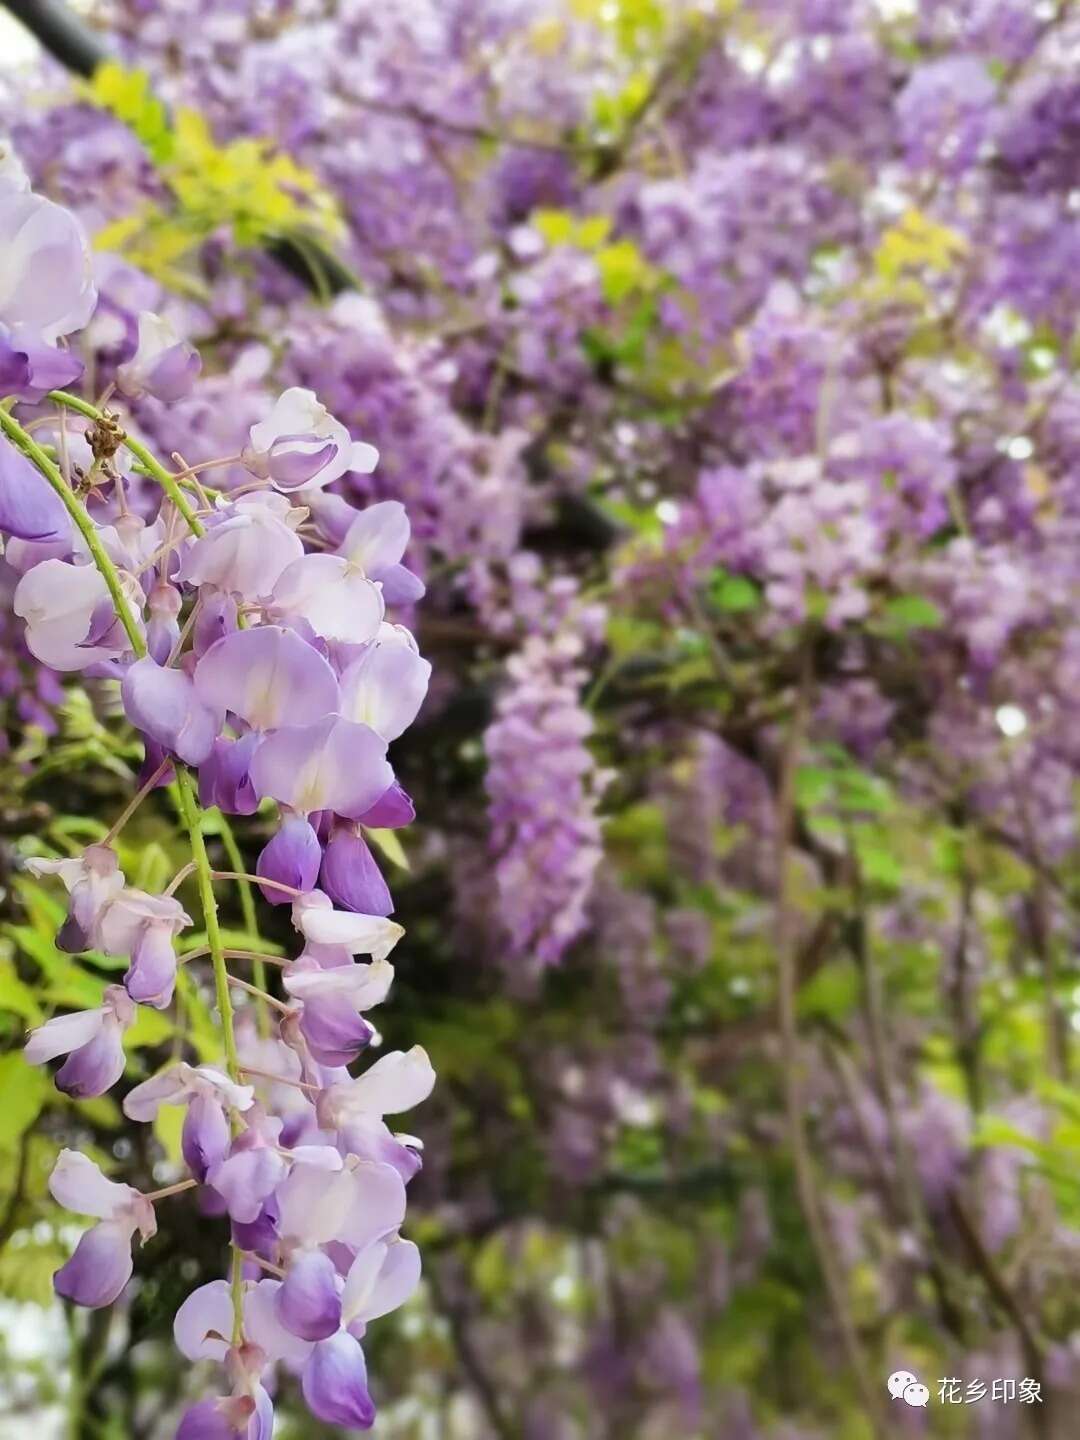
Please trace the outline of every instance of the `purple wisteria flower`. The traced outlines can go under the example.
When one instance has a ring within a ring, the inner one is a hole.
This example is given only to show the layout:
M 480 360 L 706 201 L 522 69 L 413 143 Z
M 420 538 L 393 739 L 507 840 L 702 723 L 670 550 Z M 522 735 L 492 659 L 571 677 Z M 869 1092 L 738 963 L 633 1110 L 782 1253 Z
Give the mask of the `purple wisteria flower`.
M 378 452 L 370 445 L 352 440 L 345 426 L 333 417 L 310 390 L 294 387 L 281 394 L 269 417 L 251 428 L 248 445 L 244 455 L 245 463 L 254 474 L 271 480 L 278 489 L 288 491 L 310 486 L 324 487 L 350 470 L 365 474 L 373 470 L 378 460 Z
M 192 345 L 178 335 L 168 320 L 148 311 L 140 313 L 138 321 L 138 346 L 131 360 L 117 368 L 117 384 L 124 393 L 133 398 L 150 395 L 161 401 L 170 403 L 184 398 L 191 393 L 201 369 L 201 357 Z
M 134 1188 L 108 1180 L 89 1158 L 72 1150 L 61 1151 L 49 1180 L 50 1192 L 57 1203 L 75 1213 L 94 1217 L 100 1222 L 85 1232 L 70 1260 L 55 1275 L 57 1293 L 79 1305 L 96 1308 L 113 1303 L 133 1274 L 132 1241 L 137 1232 L 144 1242 L 156 1233 L 156 1219 L 152 1204 Z
M 254 1090 L 249 1086 L 238 1085 L 222 1072 L 205 1065 L 193 1066 L 181 1062 L 135 1087 L 125 1098 L 123 1108 L 126 1115 L 139 1122 L 153 1122 L 162 1105 L 186 1105 L 186 1112 L 182 1135 L 182 1148 L 185 1161 L 197 1180 L 204 1181 L 208 1170 L 222 1160 L 228 1152 L 231 1141 L 230 1112 L 241 1114 L 250 1110 L 254 1102 Z
M 124 459 L 135 440 L 119 438 L 106 459 L 81 429 L 58 437 L 63 467 L 29 459 L 30 436 L 11 420 L 18 445 L 0 441 L 0 518 L 27 650 L 44 664 L 118 687 L 124 717 L 143 739 L 142 787 L 105 841 L 68 858 L 29 857 L 28 872 L 61 881 L 70 899 L 57 947 L 126 960 L 123 986 L 104 986 L 101 1005 L 51 1018 L 28 1037 L 24 1055 L 33 1065 L 64 1057 L 55 1084 L 74 1099 L 103 1096 L 125 1071 L 124 1037 L 140 1007 L 171 1008 L 181 964 L 211 956 L 222 1010 L 224 1069 L 206 1062 L 204 1046 L 129 1090 L 122 1107 L 130 1120 L 152 1123 L 162 1106 L 184 1106 L 181 1152 L 188 1177 L 148 1195 L 107 1179 L 87 1157 L 63 1150 L 49 1184 L 56 1202 L 97 1220 L 56 1276 L 56 1291 L 79 1305 L 103 1306 L 118 1298 L 133 1271 L 132 1240 L 155 1234 L 155 1203 L 198 1186 L 206 1213 L 226 1218 L 232 1246 L 279 1278 L 211 1282 L 181 1305 L 174 1330 L 183 1355 L 225 1367 L 219 1393 L 191 1404 L 179 1423 L 178 1440 L 271 1440 L 275 1365 L 296 1369 L 310 1412 L 325 1423 L 367 1428 L 374 1417 L 361 1341 L 367 1324 L 405 1301 L 419 1283 L 419 1252 L 401 1236 L 408 1183 L 420 1168 L 419 1142 L 391 1133 L 384 1120 L 423 1101 L 435 1079 L 423 1049 L 385 1054 L 356 1078 L 347 1069 L 379 1037 L 367 1014 L 387 998 L 395 972 L 386 958 L 404 933 L 364 830 L 407 825 L 415 814 L 387 755 L 423 704 L 431 669 L 408 631 L 387 618 L 387 606 L 416 602 L 424 586 L 402 563 L 411 535 L 404 508 L 389 502 L 361 511 L 322 489 L 348 473 L 369 474 L 378 458 L 305 389 L 291 388 L 251 430 L 245 461 L 253 477 L 236 495 L 190 487 L 199 504 L 177 497 L 189 475 L 165 476 L 155 509 L 152 468 Z M 32 194 L 6 159 L 0 171 L 0 388 L 24 400 L 75 376 L 57 341 L 87 322 L 96 301 L 80 226 L 68 213 Z M 277 958 L 224 948 L 211 899 L 214 880 L 199 805 L 241 815 L 277 808 L 277 826 L 250 875 L 270 903 L 289 905 L 301 954 L 279 964 L 282 1000 L 226 969 L 230 962 Z M 158 784 L 176 786 L 193 857 L 161 894 L 128 885 L 111 838 Z M 201 385 L 199 354 L 159 315 L 139 305 L 137 346 L 123 325 L 115 383 L 123 396 L 174 405 Z M 222 987 L 245 990 L 279 1025 L 243 1054 Z M 177 940 L 194 923 L 175 892 L 196 870 L 207 945 L 177 954 Z M 69 493 L 81 523 L 73 526 L 60 487 L 92 471 L 91 484 Z M 309 515 L 308 498 L 338 526 L 332 541 Z M 110 436 L 127 434 L 102 415 Z
M 194 541 L 181 562 L 179 577 L 187 583 L 202 587 L 209 586 L 244 600 L 254 601 L 271 593 L 280 576 L 290 564 L 304 556 L 303 544 L 295 530 L 301 515 L 284 497 L 260 494 L 242 497 L 221 511 L 204 536 Z
M 77 1099 L 102 1096 L 118 1081 L 125 1067 L 123 1033 L 135 1020 L 136 1006 L 124 988 L 111 986 L 105 990 L 103 1006 L 53 1018 L 32 1033 L 24 1049 L 24 1055 L 28 1063 L 41 1064 L 64 1054 L 67 1058 L 56 1075 L 57 1088 Z
M 499 700 L 497 718 L 485 736 L 489 763 L 487 779 L 500 916 L 513 956 L 534 972 L 558 961 L 584 928 L 594 875 L 602 855 L 597 805 L 607 780 L 585 746 L 593 724 L 577 697 L 583 677 L 579 663 L 584 646 L 579 636 L 567 634 L 549 640 L 533 636 L 509 665 L 509 685 Z
M 80 222 L 70 211 L 41 196 L 5 183 L 0 188 L 0 325 L 52 345 L 59 339 L 85 327 L 97 304 L 97 293 L 93 280 L 90 248 Z

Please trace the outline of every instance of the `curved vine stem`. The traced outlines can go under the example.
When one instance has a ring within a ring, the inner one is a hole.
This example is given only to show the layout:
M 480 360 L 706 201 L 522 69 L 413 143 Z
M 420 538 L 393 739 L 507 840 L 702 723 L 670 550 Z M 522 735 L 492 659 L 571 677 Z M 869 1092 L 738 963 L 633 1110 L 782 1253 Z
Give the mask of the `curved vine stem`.
M 251 882 L 245 879 L 236 881 L 244 928 L 257 943 L 261 943 L 261 938 Z M 231 825 L 225 816 L 219 810 L 220 837 L 228 859 L 234 870 L 239 874 L 245 870 L 242 854 Z M 267 1004 L 260 999 L 256 1012 L 259 1032 L 264 1038 L 270 1034 L 270 1018 Z M 256 986 L 264 992 L 268 989 L 266 968 L 262 958 L 253 959 L 253 979 Z
M 234 1029 L 234 1015 L 229 987 L 230 979 L 226 965 L 224 943 L 221 935 L 216 900 L 213 889 L 213 876 L 201 826 L 201 814 L 194 785 L 189 770 L 178 764 L 176 768 L 176 785 L 181 814 L 188 832 L 193 857 L 194 873 L 204 917 L 208 947 L 213 968 L 217 1004 L 222 1024 L 227 1069 L 231 1079 L 237 1081 L 240 1069 Z
M 121 444 L 130 451 L 160 485 L 195 535 L 200 536 L 205 533 L 205 528 L 179 485 L 176 476 L 160 463 L 146 447 L 125 429 Z M 63 407 L 74 411 L 98 423 L 105 421 L 104 413 L 91 403 L 63 391 L 50 391 L 48 398 Z
M 92 521 L 63 477 L 59 469 L 33 437 L 10 415 L 0 407 L 0 426 L 13 445 L 31 461 L 58 495 L 86 543 L 96 567 L 106 583 L 117 614 L 136 655 L 141 658 L 147 653 L 145 642 L 134 620 L 116 568 L 105 551 Z

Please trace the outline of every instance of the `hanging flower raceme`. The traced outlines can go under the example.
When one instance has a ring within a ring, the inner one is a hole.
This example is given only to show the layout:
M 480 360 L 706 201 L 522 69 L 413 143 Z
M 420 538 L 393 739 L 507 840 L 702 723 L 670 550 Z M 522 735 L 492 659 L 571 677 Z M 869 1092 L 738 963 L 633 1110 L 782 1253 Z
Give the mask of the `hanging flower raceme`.
M 252 429 L 245 461 L 255 479 L 237 497 L 205 491 L 153 459 L 127 431 L 127 418 L 96 412 L 86 436 L 73 427 L 69 443 L 94 471 L 91 510 L 63 452 L 40 450 L 9 407 L 0 412 L 0 526 L 20 575 L 13 602 L 31 652 L 47 665 L 118 684 L 123 713 L 145 742 L 144 785 L 107 838 L 75 855 L 27 857 L 29 872 L 64 884 L 70 905 L 56 944 L 127 961 L 123 984 L 104 987 L 100 1005 L 47 1020 L 26 1041 L 30 1064 L 61 1060 L 55 1083 L 77 1099 L 104 1095 L 125 1073 L 124 1036 L 142 1007 L 171 1008 L 182 962 L 213 967 L 225 1064 L 206 1063 L 205 1041 L 123 1097 L 125 1115 L 150 1124 L 162 1106 L 184 1106 L 181 1149 L 187 1176 L 149 1196 L 105 1177 L 87 1157 L 64 1150 L 49 1182 L 56 1201 L 95 1220 L 55 1279 L 58 1293 L 81 1305 L 102 1306 L 118 1298 L 133 1271 L 132 1241 L 154 1236 L 156 1204 L 199 1185 L 207 1213 L 224 1216 L 232 1246 L 269 1267 L 270 1275 L 204 1285 L 181 1306 L 174 1329 L 182 1353 L 224 1365 L 222 1385 L 190 1406 L 179 1423 L 179 1440 L 270 1440 L 275 1365 L 296 1369 L 311 1413 L 325 1424 L 367 1428 L 374 1418 L 361 1342 L 366 1325 L 404 1301 L 419 1282 L 419 1254 L 402 1236 L 408 1182 L 420 1167 L 419 1142 L 392 1133 L 384 1119 L 421 1103 L 435 1079 L 423 1050 L 382 1056 L 355 1078 L 347 1068 L 380 1039 L 367 1015 L 388 997 L 395 971 L 386 957 L 404 934 L 365 832 L 409 824 L 414 808 L 396 780 L 387 750 L 418 714 L 431 672 L 410 634 L 387 616 L 387 607 L 416 601 L 424 587 L 403 564 L 410 531 L 403 507 L 385 502 L 360 512 L 324 489 L 350 470 L 371 471 L 378 454 L 350 436 L 310 391 L 292 389 Z M 0 249 L 0 391 L 24 400 L 39 380 L 58 385 L 65 357 L 56 342 L 85 323 L 94 306 L 84 239 L 71 216 L 35 196 L 5 164 Z M 281 966 L 281 999 L 228 970 L 260 956 L 222 948 L 214 882 L 199 804 L 238 816 L 276 807 L 279 822 L 252 875 L 270 903 L 291 905 L 299 953 Z M 163 894 L 128 885 L 111 838 L 156 786 L 171 782 L 191 840 L 192 859 Z M 159 315 L 141 313 L 137 349 L 116 375 L 121 394 L 171 403 L 199 384 L 200 357 Z M 242 1050 L 234 1025 L 231 995 L 242 988 L 280 1027 Z M 194 871 L 206 945 L 177 952 L 192 919 L 176 892 Z M 336 517 L 330 548 L 305 551 L 307 500 Z

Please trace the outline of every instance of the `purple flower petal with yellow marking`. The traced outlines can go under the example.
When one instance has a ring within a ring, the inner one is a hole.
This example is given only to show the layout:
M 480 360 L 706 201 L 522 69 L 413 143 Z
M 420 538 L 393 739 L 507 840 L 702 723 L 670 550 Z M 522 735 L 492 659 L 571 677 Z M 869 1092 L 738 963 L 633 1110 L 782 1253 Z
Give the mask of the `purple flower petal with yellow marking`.
M 163 667 L 148 656 L 128 667 L 121 686 L 121 695 L 127 717 L 135 726 L 186 763 L 197 767 L 206 760 L 221 729 L 224 713 L 201 702 L 190 677 L 180 669 Z
M 347 816 L 368 810 L 392 783 L 393 772 L 386 758 L 386 742 L 368 727 L 349 721 L 330 713 L 312 724 L 285 726 L 263 740 L 251 765 L 251 778 L 257 794 L 274 799 L 303 815 L 326 809 Z
M 275 626 L 265 626 L 232 633 L 217 641 L 200 659 L 194 671 L 195 690 L 205 706 L 233 713 L 260 731 L 311 725 L 338 709 L 339 699 L 338 683 L 328 661 L 294 632 Z

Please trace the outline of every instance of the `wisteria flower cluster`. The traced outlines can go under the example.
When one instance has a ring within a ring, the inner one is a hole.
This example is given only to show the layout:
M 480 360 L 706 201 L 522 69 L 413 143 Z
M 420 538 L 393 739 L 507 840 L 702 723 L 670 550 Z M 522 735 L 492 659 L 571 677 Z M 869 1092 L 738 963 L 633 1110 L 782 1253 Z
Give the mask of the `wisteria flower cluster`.
M 403 933 L 365 833 L 405 826 L 415 813 L 387 758 L 388 747 L 416 718 L 431 674 L 409 631 L 387 618 L 387 607 L 417 601 L 425 586 L 403 563 L 411 529 L 402 504 L 388 500 L 359 511 L 324 488 L 350 470 L 370 471 L 378 460 L 305 389 L 288 389 L 252 431 L 242 458 L 248 481 L 225 493 L 206 486 L 207 466 L 167 469 L 124 428 L 121 416 L 57 389 L 82 371 L 66 340 L 89 322 L 96 304 L 86 240 L 71 213 L 31 192 L 9 151 L 0 185 L 0 389 L 17 401 L 41 403 L 32 425 L 0 411 L 0 518 L 27 648 L 46 667 L 118 684 L 124 713 L 145 742 L 144 784 L 107 837 L 69 858 L 30 858 L 27 869 L 62 881 L 69 911 L 55 943 L 70 953 L 93 951 L 128 962 L 122 984 L 108 986 L 99 1008 L 54 1016 L 31 1034 L 24 1054 L 33 1065 L 60 1059 L 56 1086 L 78 1100 L 106 1094 L 125 1072 L 124 1037 L 142 1007 L 171 1007 L 182 967 L 210 957 L 223 1039 L 221 1067 L 179 1059 L 123 1096 L 125 1115 L 149 1123 L 163 1105 L 184 1107 L 182 1150 L 189 1176 L 148 1195 L 106 1176 L 87 1155 L 64 1149 L 49 1180 L 57 1203 L 94 1221 L 54 1279 L 57 1293 L 83 1307 L 115 1302 L 133 1273 L 132 1243 L 155 1235 L 157 1205 L 198 1186 L 204 1210 L 226 1219 L 233 1253 L 228 1273 L 189 1296 L 175 1318 L 176 1343 L 185 1357 L 223 1366 L 222 1394 L 195 1403 L 179 1422 L 178 1440 L 268 1439 L 273 1428 L 272 1377 L 279 1366 L 297 1374 L 309 1411 L 324 1423 L 364 1429 L 374 1422 L 362 1344 L 367 1324 L 401 1304 L 420 1282 L 419 1251 L 401 1236 L 408 1183 L 420 1168 L 420 1143 L 385 1123 L 428 1097 L 435 1075 L 422 1048 L 384 1054 L 355 1077 L 348 1068 L 379 1038 L 367 1015 L 388 996 L 395 970 L 388 958 Z M 288 961 L 223 946 L 202 825 L 203 806 L 241 817 L 276 804 L 279 826 L 258 857 L 255 879 L 269 904 L 290 907 L 299 953 Z M 189 833 L 192 859 L 159 895 L 128 884 L 112 841 L 143 798 L 170 782 Z M 115 379 L 123 395 L 173 402 L 188 394 L 201 366 L 196 349 L 159 315 L 139 315 L 137 348 Z M 277 1032 L 238 1038 L 230 992 L 242 990 L 278 1019 Z M 177 951 L 193 921 L 174 893 L 191 874 L 202 902 L 206 947 Z M 232 969 L 279 964 L 282 1000 Z
M 26 577 L 1 667 L 13 753 L 38 745 L 62 694 L 122 699 L 149 747 L 143 781 L 197 774 L 201 802 L 252 815 L 239 838 L 269 845 L 253 870 L 279 938 L 311 876 L 331 905 L 299 906 L 308 937 L 334 913 L 407 921 L 424 974 L 394 997 L 455 1077 L 425 1154 L 424 1224 L 436 1231 L 424 1300 L 394 1332 L 409 1361 L 382 1383 L 408 1401 L 381 1418 L 394 1437 L 430 1422 L 458 1439 L 587 1440 L 598 1423 L 623 1436 L 821 1437 L 892 1424 L 877 1377 L 898 1368 L 1043 1376 L 1047 1431 L 1069 1424 L 1077 1387 L 1075 1075 L 1080 644 L 1077 607 L 1079 8 L 1068 0 L 303 0 L 88 0 L 97 38 L 125 67 L 39 103 L 31 82 L 4 76 L 0 105 L 32 180 L 94 235 L 98 305 L 82 330 L 85 249 L 63 211 L 32 195 L 10 150 L 0 167 L 14 197 L 4 276 L 24 274 L 41 225 L 52 237 L 48 287 L 5 320 L 13 413 L 78 496 L 115 571 L 121 606 L 58 490 L 24 476 L 0 495 L 14 521 L 2 583 Z M 194 105 L 214 146 L 270 142 L 331 192 L 343 222 L 333 255 L 292 270 L 223 223 L 197 243 L 152 126 Z M 75 1096 L 116 1065 L 130 1005 L 162 1000 L 199 908 L 193 883 L 95 920 L 117 842 L 84 854 L 61 943 L 109 948 L 132 973 L 77 1026 L 59 1081 Z M 421 586 L 429 586 L 418 624 L 439 676 L 426 721 L 393 755 L 424 816 L 393 913 L 369 834 L 410 816 L 396 787 L 362 811 L 380 764 L 370 737 L 339 784 L 339 733 L 308 735 L 329 713 L 389 741 L 427 677 L 375 611 L 411 626 Z M 237 1033 L 237 1083 L 265 1110 L 289 1146 L 317 1082 L 285 1039 Z M 374 1013 L 312 992 L 357 969 L 294 971 L 283 996 L 318 1067 L 352 1056 Z M 126 437 L 150 439 L 183 503 L 160 499 L 161 476 L 99 416 L 46 397 L 79 368 L 87 395 L 122 394 Z M 89 1397 L 104 1408 L 143 1385 L 136 1343 Z M 158 1246 L 191 1255 L 184 1200 L 158 1209 Z M 1013 1439 L 1026 1417 L 974 1407 L 955 1418 Z M 17 874 L 8 893 L 24 934 L 43 886 Z M 358 701 L 360 663 L 399 667 L 393 688 Z M 241 679 L 265 665 L 302 678 L 283 699 Z M 410 515 L 409 568 L 384 533 L 397 501 Z M 280 1246 L 241 1277 L 266 1291 L 288 1259 Z M 127 1333 L 155 1342 L 151 1276 Z M 43 774 L 30 781 L 61 835 L 65 807 Z M 236 995 L 269 963 L 227 954 Z M 48 1205 L 15 1197 L 21 1244 Z M 224 1213 L 229 1172 L 191 1193 Z M 19 973 L 48 976 L 16 935 Z M 581 595 L 603 601 L 595 629 L 582 622 Z M 777 1362 L 807 1383 L 777 1392 Z

